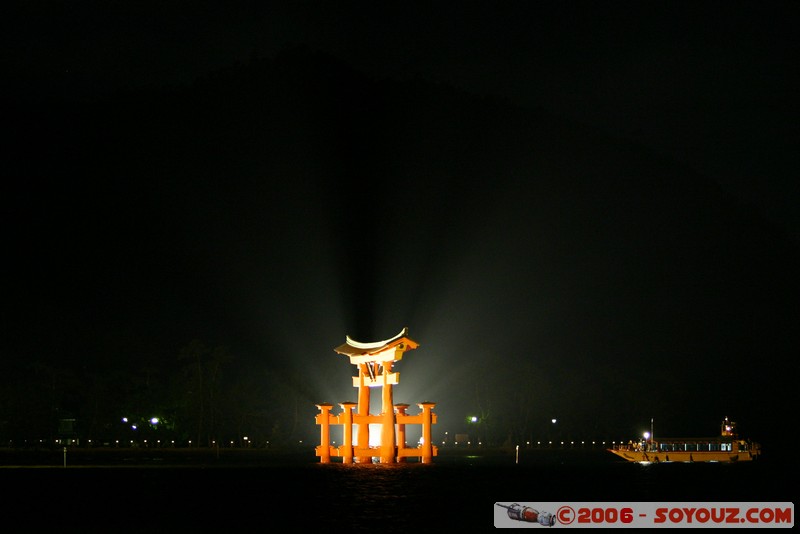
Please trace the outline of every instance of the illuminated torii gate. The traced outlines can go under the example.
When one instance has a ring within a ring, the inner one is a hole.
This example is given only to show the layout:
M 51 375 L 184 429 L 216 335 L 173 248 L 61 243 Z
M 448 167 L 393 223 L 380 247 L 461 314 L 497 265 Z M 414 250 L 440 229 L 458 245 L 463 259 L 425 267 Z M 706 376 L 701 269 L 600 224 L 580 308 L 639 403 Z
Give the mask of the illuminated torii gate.
M 320 412 L 316 418 L 317 424 L 321 425 L 321 444 L 315 450 L 322 463 L 330 463 L 330 456 L 341 456 L 343 463 L 352 463 L 354 458 L 358 463 L 369 463 L 374 455 L 369 443 L 370 433 L 369 424 L 381 424 L 381 441 L 379 455 L 381 463 L 403 462 L 406 457 L 419 456 L 423 463 L 430 463 L 439 450 L 432 444 L 431 425 L 436 423 L 436 414 L 431 411 L 436 403 L 424 402 L 418 404 L 422 412 L 417 415 L 406 414 L 407 404 L 393 405 L 392 386 L 399 383 L 399 373 L 392 372 L 393 363 L 400 360 L 405 352 L 417 348 L 419 344 L 406 336 L 408 329 L 404 328 L 398 335 L 386 340 L 368 343 L 357 342 L 346 335 L 346 342 L 333 350 L 338 353 L 349 357 L 351 363 L 357 366 L 359 374 L 353 378 L 353 386 L 358 388 L 358 403 L 345 402 L 340 404 L 344 412 L 338 415 L 331 415 L 332 405 L 325 403 L 317 405 Z M 422 442 L 418 448 L 405 447 L 405 428 L 407 424 L 422 424 Z M 370 415 L 370 387 L 382 387 L 382 412 L 377 415 Z M 343 444 L 340 448 L 330 446 L 330 424 L 343 425 Z M 357 444 L 352 442 L 352 424 L 357 426 Z M 352 413 L 353 407 L 357 407 L 357 413 Z M 395 423 L 398 429 L 395 435 Z

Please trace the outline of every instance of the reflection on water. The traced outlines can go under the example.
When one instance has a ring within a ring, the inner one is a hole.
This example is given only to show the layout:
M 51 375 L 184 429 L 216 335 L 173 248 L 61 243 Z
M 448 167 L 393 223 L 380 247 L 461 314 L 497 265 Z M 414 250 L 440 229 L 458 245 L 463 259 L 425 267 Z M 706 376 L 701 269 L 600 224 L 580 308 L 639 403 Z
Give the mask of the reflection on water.
M 358 531 L 387 532 L 493 528 L 494 502 L 611 502 L 678 501 L 718 502 L 793 501 L 794 493 L 786 494 L 780 467 L 761 460 L 744 464 L 634 464 L 601 453 L 584 455 L 550 454 L 522 457 L 517 465 L 513 457 L 439 457 L 431 464 L 320 464 L 313 461 L 274 461 L 267 464 L 219 467 L 191 466 L 154 468 L 128 467 L 57 469 L 0 469 L 9 496 L 5 511 L 24 519 L 29 531 L 37 527 L 79 525 L 82 532 L 171 532 L 246 529 L 255 525 L 273 526 L 284 520 L 301 528 Z
M 682 464 L 646 465 L 608 460 L 604 455 L 567 458 L 562 455 L 550 455 L 518 463 L 478 457 L 452 459 L 430 465 L 414 464 L 374 465 L 319 465 L 309 470 L 309 478 L 326 482 L 299 492 L 296 496 L 326 503 L 336 516 L 331 523 L 366 530 L 388 520 L 398 531 L 407 528 L 451 528 L 492 527 L 492 506 L 497 501 L 520 502 L 591 502 L 694 501 L 698 502 L 788 500 L 786 495 L 779 495 L 772 484 L 774 494 L 770 497 L 764 488 L 776 471 L 764 461 L 738 465 L 724 464 Z

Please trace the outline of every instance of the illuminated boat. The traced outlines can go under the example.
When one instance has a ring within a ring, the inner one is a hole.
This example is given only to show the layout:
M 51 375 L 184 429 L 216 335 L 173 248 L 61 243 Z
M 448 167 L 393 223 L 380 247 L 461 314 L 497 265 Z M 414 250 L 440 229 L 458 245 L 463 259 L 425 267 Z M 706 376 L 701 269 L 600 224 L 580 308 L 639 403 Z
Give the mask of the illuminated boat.
M 662 438 L 656 441 L 652 435 L 646 435 L 644 440 L 617 445 L 607 450 L 613 454 L 630 462 L 649 463 L 674 462 L 709 462 L 730 463 L 756 460 L 760 454 L 760 444 L 747 440 L 741 439 L 736 432 L 736 423 L 729 421 L 726 416 L 721 425 L 721 432 L 719 436 L 707 438 Z

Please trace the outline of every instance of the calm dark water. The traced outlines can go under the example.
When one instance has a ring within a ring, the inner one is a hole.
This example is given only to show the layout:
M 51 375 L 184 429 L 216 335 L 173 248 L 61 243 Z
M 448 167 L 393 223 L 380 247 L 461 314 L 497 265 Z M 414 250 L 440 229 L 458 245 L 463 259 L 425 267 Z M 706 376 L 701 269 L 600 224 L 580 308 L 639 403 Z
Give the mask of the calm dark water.
M 94 464 L 88 458 L 77 458 L 64 469 L 55 455 L 53 465 L 12 467 L 7 457 L 0 474 L 3 491 L 3 524 L 6 532 L 26 532 L 49 528 L 72 532 L 231 532 L 258 529 L 276 531 L 286 524 L 332 532 L 402 532 L 463 529 L 494 529 L 494 503 L 683 501 L 712 502 L 793 502 L 797 491 L 784 483 L 790 466 L 764 460 L 743 464 L 662 464 L 645 466 L 623 462 L 602 451 L 541 451 L 521 455 L 517 464 L 513 455 L 460 456 L 439 455 L 432 464 L 321 464 L 311 455 L 286 455 L 231 461 L 180 461 L 152 456 Z

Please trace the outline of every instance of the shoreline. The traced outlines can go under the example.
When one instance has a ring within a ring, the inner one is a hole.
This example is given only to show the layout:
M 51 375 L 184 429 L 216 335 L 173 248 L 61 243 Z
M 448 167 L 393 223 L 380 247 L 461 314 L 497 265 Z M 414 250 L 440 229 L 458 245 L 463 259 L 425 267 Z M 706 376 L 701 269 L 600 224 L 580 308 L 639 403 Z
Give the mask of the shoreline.
M 259 449 L 221 448 L 69 448 L 65 449 L 0 449 L 0 468 L 23 467 L 125 467 L 160 467 L 267 466 L 321 464 L 313 448 L 300 447 Z M 620 461 L 603 449 L 521 449 L 518 456 L 513 448 L 465 448 L 440 448 L 432 464 L 482 460 L 513 464 L 518 458 L 526 463 L 540 459 L 550 462 L 555 458 L 571 462 L 603 460 L 609 462 Z M 340 460 L 334 457 L 331 464 L 341 464 Z M 414 464 L 420 462 L 409 459 L 405 463 Z

